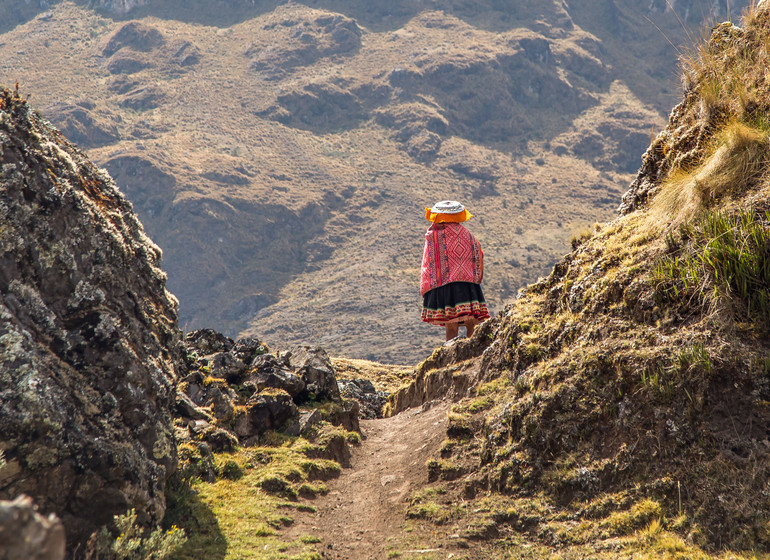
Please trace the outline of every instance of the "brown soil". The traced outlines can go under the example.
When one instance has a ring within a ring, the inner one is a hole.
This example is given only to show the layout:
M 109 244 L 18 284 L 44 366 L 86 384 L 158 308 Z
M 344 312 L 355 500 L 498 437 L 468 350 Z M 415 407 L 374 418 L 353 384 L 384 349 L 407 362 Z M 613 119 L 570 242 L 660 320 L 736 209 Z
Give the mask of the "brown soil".
M 329 483 L 329 494 L 316 500 L 317 513 L 298 518 L 286 535 L 294 538 L 308 534 L 319 535 L 324 539 L 318 546 L 324 558 L 339 560 L 376 559 L 387 558 L 389 549 L 405 552 L 409 549 L 425 551 L 436 546 L 419 540 L 404 542 L 405 511 L 412 493 L 428 483 L 426 462 L 436 454 L 446 435 L 448 404 L 436 404 L 432 407 L 411 409 L 389 418 L 361 421 L 364 442 L 353 453 L 352 468 L 346 469 L 338 479 Z

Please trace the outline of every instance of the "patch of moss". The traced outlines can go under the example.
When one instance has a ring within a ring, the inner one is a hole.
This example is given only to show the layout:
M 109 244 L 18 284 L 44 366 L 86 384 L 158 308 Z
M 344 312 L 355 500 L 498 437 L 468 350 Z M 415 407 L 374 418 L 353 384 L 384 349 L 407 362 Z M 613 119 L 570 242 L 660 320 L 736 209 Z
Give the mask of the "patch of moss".
M 429 482 L 440 480 L 445 481 L 455 480 L 465 474 L 465 469 L 461 466 L 446 460 L 442 460 L 430 459 L 426 465 L 428 472 L 428 478 Z

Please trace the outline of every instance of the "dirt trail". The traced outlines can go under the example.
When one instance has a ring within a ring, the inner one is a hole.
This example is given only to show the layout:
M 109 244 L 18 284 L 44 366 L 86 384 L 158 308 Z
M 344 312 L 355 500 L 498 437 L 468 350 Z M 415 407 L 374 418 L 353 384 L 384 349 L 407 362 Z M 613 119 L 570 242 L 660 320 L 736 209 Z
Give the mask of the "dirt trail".
M 339 478 L 328 483 L 329 493 L 313 502 L 318 509 L 317 514 L 299 517 L 288 533 L 294 538 L 303 534 L 319 535 L 324 540 L 318 546 L 324 558 L 336 560 L 375 560 L 387 558 L 387 545 L 395 546 L 405 519 L 404 512 L 412 492 L 427 483 L 426 461 L 437 453 L 446 435 L 448 404 L 437 403 L 428 409 L 409 409 L 391 418 L 361 421 L 361 429 L 366 438 L 353 454 L 352 468 L 345 469 Z

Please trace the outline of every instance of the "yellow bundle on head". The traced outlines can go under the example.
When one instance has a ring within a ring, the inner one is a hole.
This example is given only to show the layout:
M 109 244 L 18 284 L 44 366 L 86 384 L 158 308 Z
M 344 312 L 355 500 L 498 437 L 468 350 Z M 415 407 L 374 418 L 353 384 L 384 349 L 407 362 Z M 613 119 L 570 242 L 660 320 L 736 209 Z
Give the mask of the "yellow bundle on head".
M 443 201 L 435 204 L 432 208 L 425 207 L 425 216 L 427 220 L 436 223 L 455 222 L 453 223 L 464 222 L 474 216 L 465 209 L 463 205 L 456 201 Z

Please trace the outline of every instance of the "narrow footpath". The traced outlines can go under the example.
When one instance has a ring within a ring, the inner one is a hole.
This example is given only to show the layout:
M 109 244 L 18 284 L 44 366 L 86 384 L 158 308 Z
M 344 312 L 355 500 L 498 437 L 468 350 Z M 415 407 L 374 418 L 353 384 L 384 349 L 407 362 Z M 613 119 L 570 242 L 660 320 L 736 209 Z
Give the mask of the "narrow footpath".
M 387 558 L 389 549 L 403 550 L 402 531 L 405 520 L 404 514 L 412 493 L 427 483 L 426 461 L 436 455 L 446 436 L 448 404 L 436 402 L 431 408 L 410 409 L 390 418 L 361 421 L 361 428 L 365 438 L 360 446 L 353 449 L 352 468 L 344 469 L 340 477 L 327 483 L 329 490 L 328 494 L 313 501 L 318 513 L 295 517 L 295 523 L 286 533 L 293 538 L 307 534 L 315 535 L 323 539 L 318 548 L 326 560 L 377 560 Z

